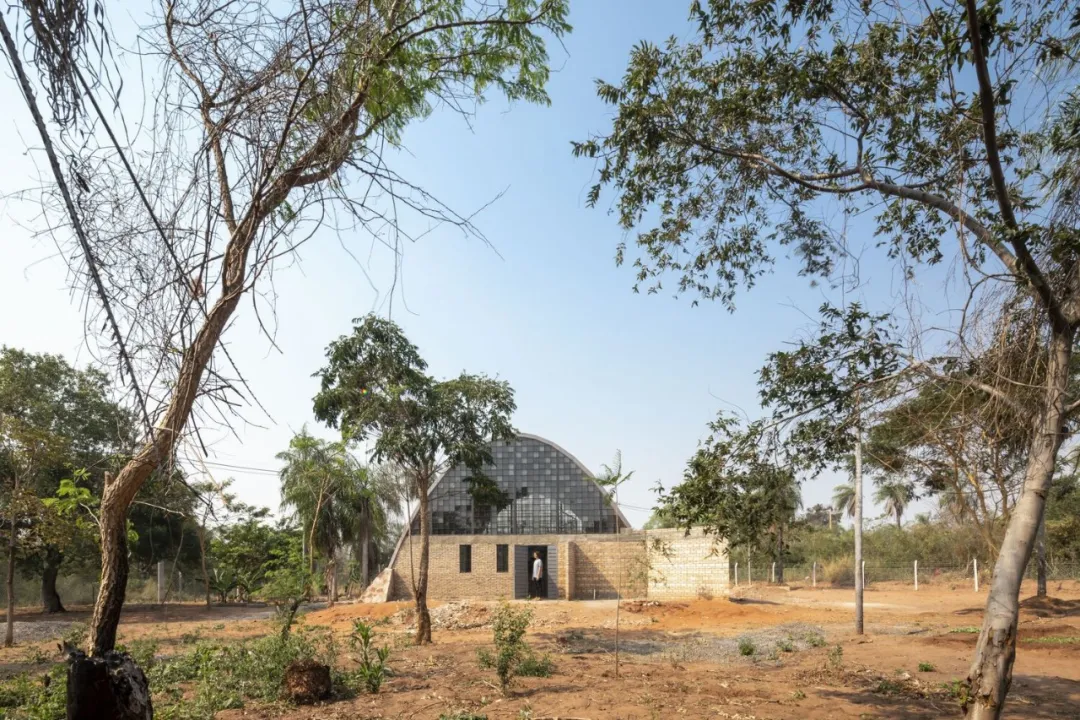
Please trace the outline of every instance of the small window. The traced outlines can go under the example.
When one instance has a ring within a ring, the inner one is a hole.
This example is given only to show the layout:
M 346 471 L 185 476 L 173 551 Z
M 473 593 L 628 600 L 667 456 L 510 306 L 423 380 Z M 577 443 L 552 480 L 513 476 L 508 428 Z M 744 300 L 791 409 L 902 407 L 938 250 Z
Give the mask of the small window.
M 459 545 L 459 571 L 462 573 L 471 573 L 471 545 Z
M 508 555 L 508 550 L 509 546 L 505 544 L 499 544 L 497 547 L 497 572 L 502 573 L 508 572 L 509 568 Z

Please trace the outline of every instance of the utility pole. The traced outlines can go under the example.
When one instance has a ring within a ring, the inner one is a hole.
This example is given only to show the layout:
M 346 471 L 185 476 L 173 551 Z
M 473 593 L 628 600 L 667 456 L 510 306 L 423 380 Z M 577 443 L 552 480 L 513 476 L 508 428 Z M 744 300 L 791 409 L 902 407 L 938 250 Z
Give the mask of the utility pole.
M 855 465 L 855 515 L 854 519 L 855 569 L 855 634 L 863 634 L 864 628 L 863 597 L 863 568 L 862 545 L 863 515 L 862 441 L 861 420 L 861 411 L 858 390 L 856 394 L 855 443 L 854 457 Z

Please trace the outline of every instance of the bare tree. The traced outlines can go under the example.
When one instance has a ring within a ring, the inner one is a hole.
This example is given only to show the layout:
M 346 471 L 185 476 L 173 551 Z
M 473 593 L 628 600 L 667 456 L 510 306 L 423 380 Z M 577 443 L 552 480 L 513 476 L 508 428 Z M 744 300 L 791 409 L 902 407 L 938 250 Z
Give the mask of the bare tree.
M 146 421 L 145 438 L 130 462 L 105 486 L 101 506 L 102 580 L 91 624 L 90 643 L 94 655 L 113 649 L 128 574 L 125 525 L 128 508 L 153 470 L 173 457 L 181 439 L 208 423 L 229 422 L 233 410 L 253 396 L 221 341 L 244 297 L 251 298 L 256 318 L 272 340 L 272 292 L 268 292 L 276 264 L 323 229 L 361 231 L 393 247 L 407 237 L 399 221 L 402 213 L 476 232 L 468 219 L 449 210 L 419 186 L 397 176 L 384 160 L 385 151 L 399 144 L 404 127 L 441 107 L 468 114 L 492 87 L 510 99 L 546 102 L 547 59 L 544 36 L 557 37 L 568 31 L 566 0 L 488 2 L 480 0 L 301 0 L 281 6 L 254 0 L 167 0 L 139 38 L 139 55 L 159 63 L 144 99 L 149 109 L 146 121 L 129 125 L 123 104 L 98 103 L 101 77 L 87 75 L 85 54 L 70 51 L 68 24 L 58 24 L 31 8 L 26 36 L 35 40 L 35 59 L 51 89 L 48 95 L 69 166 L 63 169 L 50 151 L 56 186 L 45 195 L 45 216 L 72 269 L 75 282 L 88 291 L 98 311 L 89 313 L 88 326 L 95 330 L 104 319 L 113 332 L 102 345 L 103 360 L 124 368 Z M 24 72 L 21 85 L 43 140 L 50 136 Z M 5 47 L 14 63 L 18 46 L 4 25 Z

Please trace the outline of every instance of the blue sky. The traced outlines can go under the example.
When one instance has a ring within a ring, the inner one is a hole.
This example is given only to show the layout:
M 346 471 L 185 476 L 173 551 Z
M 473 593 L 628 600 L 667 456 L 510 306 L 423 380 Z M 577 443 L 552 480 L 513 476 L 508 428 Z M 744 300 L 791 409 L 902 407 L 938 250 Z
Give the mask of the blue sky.
M 614 266 L 615 247 L 625 237 L 612 214 L 585 206 L 585 194 L 592 181 L 592 163 L 571 157 L 569 142 L 608 127 L 611 111 L 594 96 L 594 78 L 619 79 L 633 43 L 691 34 L 684 1 L 578 0 L 572 4 L 573 34 L 552 51 L 551 107 L 512 105 L 494 97 L 469 124 L 445 111 L 406 131 L 406 151 L 395 156 L 393 169 L 464 215 L 506 192 L 474 221 L 494 247 L 441 227 L 406 248 L 393 313 L 439 377 L 479 371 L 507 379 L 517 391 L 516 427 L 554 440 L 595 470 L 621 449 L 625 468 L 636 473 L 621 495 L 627 516 L 638 526 L 646 519 L 657 481 L 673 485 L 718 410 L 735 407 L 757 414 L 755 374 L 766 356 L 808 325 L 824 294 L 798 277 L 786 259 L 751 291 L 740 296 L 736 313 L 705 303 L 693 308 L 689 297 L 634 295 L 632 270 Z M 384 313 L 393 278 L 389 252 L 376 248 L 368 262 L 370 239 L 357 234 L 321 234 L 302 249 L 299 263 L 276 274 L 279 354 L 257 332 L 248 303 L 226 340 L 272 420 L 252 410 L 247 415 L 258 424 L 238 427 L 239 441 L 223 431 L 208 430 L 214 474 L 236 477 L 236 489 L 246 501 L 277 508 L 279 484 L 271 472 L 243 471 L 225 465 L 275 470 L 274 456 L 305 423 L 324 435 L 311 419 L 312 373 L 319 368 L 327 342 L 350 330 L 350 320 L 374 309 Z M 64 270 L 48 238 L 35 238 L 16 221 L 32 219 L 32 210 L 9 199 L 2 207 L 5 223 L 0 270 L 0 343 L 90 360 L 82 344 L 81 310 L 66 290 Z M 0 153 L 7 167 L 0 184 L 5 193 L 35 185 L 43 159 L 24 152 L 33 129 L 8 77 L 0 86 L 12 102 L 0 117 Z M 888 304 L 896 289 L 892 267 L 866 262 L 861 271 L 873 304 Z M 828 502 L 835 475 L 805 483 L 804 504 Z M 363 262 L 378 295 L 342 243 Z

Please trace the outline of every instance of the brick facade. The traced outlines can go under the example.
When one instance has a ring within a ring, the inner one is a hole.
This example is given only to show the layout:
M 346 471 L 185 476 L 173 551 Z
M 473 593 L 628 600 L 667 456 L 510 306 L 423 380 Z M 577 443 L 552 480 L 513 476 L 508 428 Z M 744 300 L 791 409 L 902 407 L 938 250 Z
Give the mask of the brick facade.
M 549 558 L 548 566 L 555 568 L 558 597 L 564 599 L 615 598 L 617 586 L 625 598 L 687 598 L 725 593 L 728 587 L 728 562 L 724 547 L 697 529 L 688 536 L 681 530 L 627 531 L 620 535 L 437 535 L 431 537 L 429 565 L 429 598 L 438 600 L 515 598 L 515 575 L 529 570 L 518 566 L 520 559 L 515 557 L 514 546 L 554 546 L 557 558 Z M 389 597 L 394 600 L 412 598 L 410 579 L 419 566 L 420 542 L 419 537 L 403 542 L 394 562 Z M 508 566 L 506 572 L 497 572 L 497 545 L 508 545 Z M 460 545 L 470 545 L 471 567 L 470 572 L 460 572 Z

